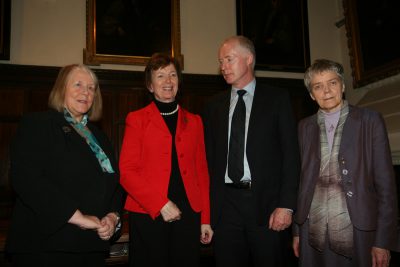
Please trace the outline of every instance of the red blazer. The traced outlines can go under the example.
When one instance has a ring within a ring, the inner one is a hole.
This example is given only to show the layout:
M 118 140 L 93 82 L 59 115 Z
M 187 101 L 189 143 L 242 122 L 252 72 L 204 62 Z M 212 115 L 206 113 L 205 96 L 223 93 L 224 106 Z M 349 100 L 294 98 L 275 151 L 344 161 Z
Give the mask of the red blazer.
M 168 201 L 167 195 L 171 170 L 172 148 L 172 136 L 160 113 L 155 104 L 151 104 L 137 111 L 129 113 L 126 119 L 126 127 L 120 157 L 120 182 L 128 193 L 125 205 L 125 209 L 129 211 L 149 214 L 153 219 L 159 215 L 161 209 Z M 193 210 L 201 213 L 201 224 L 210 224 L 209 178 L 204 146 L 203 125 L 200 117 L 180 108 L 178 112 L 178 118 L 175 141 L 179 167 L 188 199 Z

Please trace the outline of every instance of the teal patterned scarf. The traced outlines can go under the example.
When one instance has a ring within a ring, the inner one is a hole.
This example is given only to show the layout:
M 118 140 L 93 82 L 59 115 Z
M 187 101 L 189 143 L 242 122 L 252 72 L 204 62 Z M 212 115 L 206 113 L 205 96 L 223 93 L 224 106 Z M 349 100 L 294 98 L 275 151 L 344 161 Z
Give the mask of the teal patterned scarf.
M 84 138 L 91 149 L 94 153 L 99 162 L 99 163 L 102 168 L 103 172 L 114 173 L 114 171 L 112 167 L 109 159 L 100 146 L 94 135 L 92 134 L 86 126 L 88 121 L 88 116 L 85 114 L 83 117 L 81 122 L 76 122 L 68 110 L 64 107 L 64 117 L 79 134 Z

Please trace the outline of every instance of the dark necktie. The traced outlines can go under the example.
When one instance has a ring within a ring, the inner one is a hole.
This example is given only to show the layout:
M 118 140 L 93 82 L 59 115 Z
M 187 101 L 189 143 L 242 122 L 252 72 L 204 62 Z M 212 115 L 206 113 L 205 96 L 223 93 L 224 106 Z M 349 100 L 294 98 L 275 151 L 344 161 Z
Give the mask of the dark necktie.
M 231 131 L 229 145 L 228 168 L 228 175 L 231 180 L 235 183 L 239 183 L 244 173 L 244 165 L 243 167 L 244 159 L 245 133 L 246 109 L 245 102 L 244 104 L 243 95 L 247 92 L 244 90 L 238 90 L 237 92 L 239 97 L 232 117 L 231 126 Z

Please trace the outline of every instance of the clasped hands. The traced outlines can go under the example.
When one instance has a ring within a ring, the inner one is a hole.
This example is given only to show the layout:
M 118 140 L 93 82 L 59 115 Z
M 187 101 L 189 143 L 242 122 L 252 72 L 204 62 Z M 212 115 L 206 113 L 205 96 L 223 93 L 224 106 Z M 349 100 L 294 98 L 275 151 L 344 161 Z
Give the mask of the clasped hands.
M 162 217 L 165 222 L 171 222 L 176 221 L 181 219 L 181 215 L 182 213 L 175 203 L 169 200 L 163 207 L 160 211 Z M 202 224 L 201 227 L 201 231 L 200 242 L 204 244 L 208 244 L 211 242 L 213 234 L 213 230 L 209 224 Z
M 109 240 L 114 233 L 116 226 L 118 223 L 118 218 L 116 214 L 112 212 L 108 213 L 107 215 L 100 219 L 98 217 L 91 215 L 86 215 L 82 214 L 78 209 L 74 214 L 68 222 L 72 224 L 76 225 L 82 229 L 88 229 L 96 231 L 99 237 L 103 240 Z
M 162 208 L 160 211 L 162 217 L 165 222 L 171 222 L 182 219 L 181 218 L 181 212 L 180 210 L 175 203 L 169 200 Z

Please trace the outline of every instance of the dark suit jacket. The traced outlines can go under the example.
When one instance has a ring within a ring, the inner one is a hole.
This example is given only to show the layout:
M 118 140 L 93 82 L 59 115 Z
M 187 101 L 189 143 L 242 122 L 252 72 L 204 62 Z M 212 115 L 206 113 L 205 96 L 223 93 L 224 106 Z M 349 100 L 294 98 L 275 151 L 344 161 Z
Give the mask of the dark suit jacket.
M 339 163 L 342 176 L 348 210 L 354 227 L 362 231 L 376 231 L 375 246 L 382 248 L 390 248 L 396 235 L 397 213 L 397 207 L 396 188 L 390 151 L 386 129 L 382 117 L 376 112 L 367 109 L 350 106 L 349 114 L 345 123 L 339 151 Z M 301 178 L 299 192 L 297 211 L 295 215 L 295 220 L 299 225 L 303 224 L 308 215 L 316 183 L 319 175 L 320 161 L 320 145 L 319 128 L 316 114 L 301 121 L 299 125 L 299 139 L 302 162 Z
M 289 96 L 286 90 L 257 85 L 255 91 L 248 129 L 246 152 L 252 179 L 252 189 L 254 193 L 254 204 L 257 208 L 257 217 L 260 225 L 267 225 L 270 215 L 276 207 L 295 209 L 298 184 L 299 164 L 298 147 L 295 121 L 293 115 Z M 224 192 L 224 180 L 227 163 L 228 143 L 228 133 L 230 94 L 230 89 L 212 99 L 206 106 L 203 116 L 205 131 L 206 149 L 210 175 L 210 187 L 211 221 L 214 227 L 218 222 L 221 211 Z
M 106 136 L 92 124 L 88 122 L 88 126 L 109 158 L 116 173 L 112 174 L 104 173 L 101 168 L 95 155 L 86 142 L 68 123 L 64 118 L 63 114 L 55 111 L 30 114 L 23 117 L 10 151 L 11 159 L 10 179 L 17 197 L 7 240 L 7 251 L 12 253 L 50 251 L 65 251 L 74 252 L 103 251 L 108 249 L 109 242 L 100 239 L 95 231 L 83 230 L 78 227 L 67 222 L 78 208 L 83 214 L 94 215 L 101 218 L 111 211 L 119 211 L 122 207 L 122 190 L 118 182 L 118 171 L 112 148 Z

